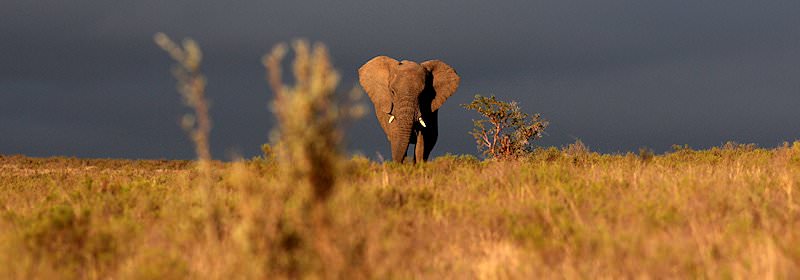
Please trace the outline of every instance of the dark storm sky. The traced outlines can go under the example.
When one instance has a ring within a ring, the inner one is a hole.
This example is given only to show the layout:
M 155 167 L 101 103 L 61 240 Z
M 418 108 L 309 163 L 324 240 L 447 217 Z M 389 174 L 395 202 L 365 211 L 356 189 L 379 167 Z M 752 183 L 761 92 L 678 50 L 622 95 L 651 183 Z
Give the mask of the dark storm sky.
M 800 1 L 689 0 L 651 1 L 484 1 L 289 1 L 277 4 L 266 1 L 179 1 L 175 0 L 101 1 L 12 0 L 0 2 L 0 154 L 24 154 L 32 156 L 54 156 L 152 158 L 193 158 L 193 148 L 177 121 L 187 112 L 174 88 L 168 57 L 152 43 L 152 35 L 161 30 L 174 38 L 193 37 L 200 43 L 205 55 L 204 70 L 209 80 L 208 93 L 212 103 L 212 150 L 217 158 L 228 159 L 231 154 L 256 155 L 260 144 L 266 142 L 273 123 L 267 104 L 271 98 L 259 58 L 276 43 L 302 37 L 327 43 L 345 88 L 356 84 L 356 68 L 377 54 L 418 61 L 439 58 L 454 67 L 463 78 L 459 91 L 443 106 L 440 118 L 443 131 L 433 154 L 475 153 L 474 142 L 467 133 L 475 116 L 459 107 L 477 93 L 494 94 L 505 100 L 518 100 L 525 111 L 539 112 L 552 123 L 540 144 L 560 146 L 581 138 L 591 149 L 606 152 L 634 150 L 646 146 L 660 152 L 677 143 L 703 149 L 730 140 L 770 147 L 800 136 Z M 389 155 L 388 145 L 372 114 L 350 127 L 348 149 L 374 157 L 378 153 Z

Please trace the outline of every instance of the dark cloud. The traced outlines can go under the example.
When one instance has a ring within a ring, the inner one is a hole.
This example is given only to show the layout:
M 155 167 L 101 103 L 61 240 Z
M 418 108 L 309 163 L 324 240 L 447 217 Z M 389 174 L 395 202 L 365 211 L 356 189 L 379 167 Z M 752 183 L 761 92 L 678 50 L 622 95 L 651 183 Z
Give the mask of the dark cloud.
M 458 107 L 478 92 L 518 100 L 526 111 L 540 112 L 553 123 L 542 145 L 563 145 L 579 138 L 595 149 L 608 152 L 633 150 L 645 145 L 661 151 L 672 145 L 686 143 L 696 147 L 707 147 L 731 140 L 771 146 L 800 137 L 799 111 L 795 109 L 800 102 L 800 2 L 794 1 L 538 1 L 492 3 L 484 1 L 420 1 L 384 2 L 328 1 L 281 3 L 258 1 L 163 1 L 149 0 L 121 2 L 43 0 L 4 2 L 0 7 L 0 154 L 67 155 L 94 157 L 143 157 L 190 158 L 194 152 L 176 121 L 185 113 L 169 73 L 170 61 L 152 42 L 152 35 L 159 30 L 178 38 L 188 36 L 198 39 L 205 52 L 204 68 L 208 77 L 213 119 L 212 146 L 216 156 L 224 159 L 228 153 L 257 154 L 259 145 L 266 142 L 273 122 L 267 107 L 270 97 L 258 59 L 276 43 L 301 36 L 325 42 L 331 50 L 345 88 L 355 84 L 355 70 L 368 59 L 379 54 L 420 61 L 437 57 L 456 67 L 464 81 L 458 93 L 442 108 L 443 135 L 433 153 L 474 153 L 473 141 L 466 135 L 475 116 Z M 353 125 L 348 149 L 370 155 L 389 153 L 377 123 L 369 116 Z

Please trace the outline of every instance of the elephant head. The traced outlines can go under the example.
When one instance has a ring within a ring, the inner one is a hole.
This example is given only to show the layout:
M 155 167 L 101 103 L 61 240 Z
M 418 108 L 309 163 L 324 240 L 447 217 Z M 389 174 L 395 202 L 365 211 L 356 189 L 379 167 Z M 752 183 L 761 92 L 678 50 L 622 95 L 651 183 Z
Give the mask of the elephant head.
M 420 63 L 405 60 L 401 62 L 386 56 L 378 56 L 365 63 L 359 70 L 359 81 L 374 104 L 376 116 L 390 143 L 393 161 L 403 162 L 409 144 L 415 143 L 415 161 L 426 160 L 438 136 L 438 110 L 449 97 L 457 90 L 460 80 L 453 68 L 439 60 L 432 60 Z

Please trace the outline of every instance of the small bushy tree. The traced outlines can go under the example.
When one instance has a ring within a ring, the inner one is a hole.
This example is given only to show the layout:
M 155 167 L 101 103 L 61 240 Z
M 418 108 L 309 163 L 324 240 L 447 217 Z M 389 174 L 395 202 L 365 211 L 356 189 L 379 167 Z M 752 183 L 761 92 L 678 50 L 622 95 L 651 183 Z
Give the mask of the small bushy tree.
M 505 102 L 497 99 L 494 95 L 487 97 L 476 95 L 470 104 L 461 104 L 464 108 L 478 112 L 483 118 L 478 120 L 473 120 L 474 128 L 470 133 L 476 140 L 477 147 L 487 158 L 504 159 L 513 159 L 533 150 L 532 141 L 541 137 L 544 130 L 548 125 L 548 121 L 541 119 L 539 114 L 530 115 L 523 113 L 515 101 Z

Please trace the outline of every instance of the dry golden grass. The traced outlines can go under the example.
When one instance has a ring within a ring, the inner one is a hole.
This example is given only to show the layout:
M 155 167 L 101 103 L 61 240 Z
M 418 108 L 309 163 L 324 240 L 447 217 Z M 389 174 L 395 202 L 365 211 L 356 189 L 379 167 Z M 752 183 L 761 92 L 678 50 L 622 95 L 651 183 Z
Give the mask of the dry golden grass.
M 209 221 L 194 187 L 199 179 L 197 170 L 181 163 L 84 161 L 72 159 L 50 160 L 8 157 L 0 158 L 0 245 L 0 277 L 11 278 L 289 278 L 314 276 L 325 278 L 597 278 L 797 278 L 800 274 L 800 216 L 797 203 L 800 178 L 800 143 L 774 149 L 718 148 L 702 151 L 682 150 L 644 160 L 636 155 L 569 154 L 566 150 L 545 149 L 517 162 L 482 162 L 470 157 L 445 156 L 423 165 L 380 164 L 358 157 L 341 161 L 335 191 L 323 206 L 328 214 L 323 245 L 314 224 L 307 221 L 312 190 L 288 184 L 275 160 L 258 159 L 242 162 L 216 164 L 213 190 L 220 209 L 220 238 L 214 241 L 202 232 Z

